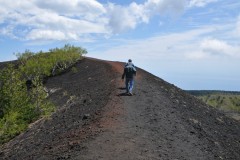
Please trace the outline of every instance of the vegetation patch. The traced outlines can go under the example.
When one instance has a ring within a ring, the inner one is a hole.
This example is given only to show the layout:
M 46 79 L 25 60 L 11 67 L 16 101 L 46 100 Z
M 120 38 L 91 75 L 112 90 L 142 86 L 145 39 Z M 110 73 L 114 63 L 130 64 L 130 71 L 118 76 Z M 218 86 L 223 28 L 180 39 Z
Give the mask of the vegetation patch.
M 226 91 L 186 91 L 200 99 L 209 105 L 220 109 L 227 110 L 236 111 L 240 113 L 240 92 Z
M 14 137 L 19 134 L 27 128 L 29 124 L 42 117 L 48 116 L 55 110 L 55 106 L 48 100 L 48 95 L 46 90 L 44 86 L 44 82 L 47 77 L 56 75 L 61 73 L 72 67 L 76 62 L 80 60 L 87 51 L 80 47 L 76 47 L 68 44 L 61 48 L 50 49 L 49 52 L 41 52 L 34 53 L 28 50 L 23 53 L 15 54 L 18 58 L 18 64 L 16 65 L 10 64 L 2 70 L 0 72 L 0 145 L 8 141 Z M 77 69 L 72 68 L 72 72 L 77 72 Z

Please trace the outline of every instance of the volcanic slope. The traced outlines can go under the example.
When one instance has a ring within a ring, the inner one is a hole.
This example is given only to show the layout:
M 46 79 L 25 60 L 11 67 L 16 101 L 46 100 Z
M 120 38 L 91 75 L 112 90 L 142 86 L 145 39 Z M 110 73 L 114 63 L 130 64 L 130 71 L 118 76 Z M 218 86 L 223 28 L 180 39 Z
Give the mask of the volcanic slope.
M 158 159 L 162 160 L 175 159 L 183 160 L 188 159 L 193 160 L 197 159 L 201 160 L 218 159 L 240 159 L 240 123 L 233 119 L 227 117 L 219 111 L 209 106 L 178 88 L 147 72 L 138 68 L 133 96 L 125 96 L 124 84 L 120 78 L 122 73 L 124 64 L 119 62 L 114 62 L 104 61 L 88 58 L 86 58 L 75 65 L 77 71 L 70 70 L 64 74 L 54 77 L 48 79 L 46 85 L 50 92 L 49 98 L 58 106 L 58 110 L 49 118 L 40 120 L 32 125 L 27 131 L 6 144 L 1 149 L 0 158 L 5 159 L 76 159 L 91 160 L 95 159 L 112 160 L 135 160 Z

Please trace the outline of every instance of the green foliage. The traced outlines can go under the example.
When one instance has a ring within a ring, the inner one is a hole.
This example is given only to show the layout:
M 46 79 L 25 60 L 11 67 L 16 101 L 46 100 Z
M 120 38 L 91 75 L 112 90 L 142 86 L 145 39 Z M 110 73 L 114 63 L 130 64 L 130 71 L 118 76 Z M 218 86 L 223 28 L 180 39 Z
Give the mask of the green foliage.
M 71 70 L 71 72 L 76 73 L 78 72 L 78 69 L 76 67 L 72 67 Z
M 196 96 L 209 105 L 215 107 L 226 110 L 230 110 L 240 112 L 240 92 L 236 92 L 220 91 L 190 91 L 189 93 L 194 95 Z
M 65 45 L 63 48 L 59 49 L 60 48 L 51 49 L 50 51 L 52 58 L 51 57 L 52 61 L 48 64 L 52 64 L 52 74 L 54 75 L 68 68 L 74 64 L 82 57 L 82 55 L 87 53 L 87 51 L 86 50 L 79 47 L 75 47 L 70 45 Z
M 87 51 L 86 50 L 81 48 L 82 47 L 76 47 L 68 44 L 61 48 L 50 49 L 48 53 L 39 52 L 33 56 L 30 56 L 24 65 L 21 66 L 21 72 L 25 74 L 25 77 L 31 78 L 32 77 L 36 77 L 40 79 L 46 76 L 55 75 L 62 72 L 63 71 L 70 67 L 83 57 L 81 56 L 87 53 Z M 24 57 L 29 57 L 25 55 L 25 53 L 21 55 L 19 55 L 19 59 L 27 59 Z M 27 55 L 32 55 L 28 53 Z
M 0 121 L 0 144 L 6 142 L 23 131 L 28 127 L 28 124 L 36 120 L 40 117 L 49 115 L 55 110 L 55 106 L 47 100 L 47 94 L 44 88 L 43 81 L 44 78 L 58 74 L 69 68 L 82 58 L 82 55 L 88 52 L 84 49 L 67 44 L 63 48 L 59 48 L 51 49 L 49 52 L 45 53 L 41 51 L 37 53 L 34 53 L 28 50 L 21 54 L 21 53 L 16 54 L 20 63 L 17 67 L 9 64 L 9 66 L 0 71 L 0 114 L 1 112 Z M 26 84 L 26 80 L 31 79 L 33 87 L 29 90 L 27 89 Z M 72 71 L 78 71 L 73 68 Z
M 203 96 L 215 94 L 228 95 L 240 95 L 240 92 L 234 91 L 228 91 L 214 90 L 187 90 L 185 91 L 193 95 L 198 96 Z
M 25 52 L 23 53 L 16 53 L 15 56 L 19 59 L 17 60 L 21 63 L 20 64 L 24 65 L 29 58 L 33 57 L 34 53 L 29 50 L 25 50 Z
M 21 78 L 21 73 L 16 69 L 15 69 L 13 65 L 9 65 L 8 68 L 7 68 L 2 71 L 1 72 L 0 80 L 2 84 L 0 90 L 1 95 L 0 96 L 1 101 L 0 102 L 1 110 L 2 108 L 3 112 L 6 112 L 11 109 L 18 106 L 23 106 L 27 103 L 29 99 L 26 93 L 26 92 L 23 91 L 27 89 L 26 88 L 24 81 Z
M 1 108 L 0 108 L 3 112 L 4 114 L 2 118 L 0 120 L 0 129 L 1 127 L 0 136 L 0 143 L 2 143 L 10 139 L 21 132 L 22 131 L 26 128 L 28 123 L 32 121 L 32 120 L 35 116 L 35 113 L 31 112 L 31 108 L 35 108 L 34 107 L 31 103 L 29 96 L 27 95 L 26 88 L 25 84 L 21 77 L 21 72 L 20 72 L 16 69 L 15 69 L 13 65 L 10 65 L 2 71 L 1 72 L 0 76 L 1 74 L 0 80 L 2 84 L 0 90 L 0 104 Z M 26 112 L 30 113 L 31 114 L 26 114 Z
M 4 116 L 4 118 L 0 119 L 0 129 L 1 127 L 0 134 L 0 142 L 3 143 L 9 140 L 15 136 L 19 134 L 24 130 L 26 129 L 27 125 L 21 118 L 21 114 L 16 111 L 10 111 L 9 113 Z

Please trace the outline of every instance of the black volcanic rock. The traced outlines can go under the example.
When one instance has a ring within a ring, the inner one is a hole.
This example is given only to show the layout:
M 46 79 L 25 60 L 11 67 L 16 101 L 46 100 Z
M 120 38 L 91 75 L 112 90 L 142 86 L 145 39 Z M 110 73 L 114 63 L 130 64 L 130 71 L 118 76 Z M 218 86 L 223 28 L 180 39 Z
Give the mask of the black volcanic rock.
M 76 63 L 77 73 L 73 73 L 70 71 L 58 76 L 49 78 L 46 84 L 47 88 L 53 91 L 49 98 L 58 106 L 58 110 L 50 118 L 40 120 L 31 125 L 31 128 L 8 143 L 1 147 L 0 159 L 114 159 L 118 160 L 139 159 L 207 159 L 240 159 L 240 125 L 239 121 L 229 118 L 220 111 L 207 105 L 199 100 L 173 85 L 139 68 L 135 82 L 134 92 L 134 96 L 124 96 L 124 83 L 120 80 L 123 69 L 124 63 L 104 61 L 88 58 Z

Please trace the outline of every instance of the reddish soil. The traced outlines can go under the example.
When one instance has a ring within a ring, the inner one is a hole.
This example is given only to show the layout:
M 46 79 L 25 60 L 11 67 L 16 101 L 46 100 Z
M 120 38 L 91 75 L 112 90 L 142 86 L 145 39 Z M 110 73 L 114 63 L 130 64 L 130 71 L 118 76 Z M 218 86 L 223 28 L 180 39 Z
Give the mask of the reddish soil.
M 125 96 L 124 83 L 120 80 L 123 69 L 123 63 L 117 62 L 110 62 L 87 58 L 76 64 L 77 73 L 70 71 L 58 76 L 47 79 L 46 87 L 51 91 L 49 98 L 58 106 L 58 110 L 50 118 L 40 120 L 32 125 L 27 131 L 1 147 L 0 159 L 73 159 L 96 160 L 100 159 L 107 160 L 135 160 L 158 159 L 162 160 L 173 159 L 177 160 L 192 159 L 206 160 L 213 159 L 240 159 L 240 122 L 227 117 L 222 112 L 208 106 L 199 100 L 178 88 L 151 74 L 138 68 L 137 76 L 135 81 L 134 96 Z

